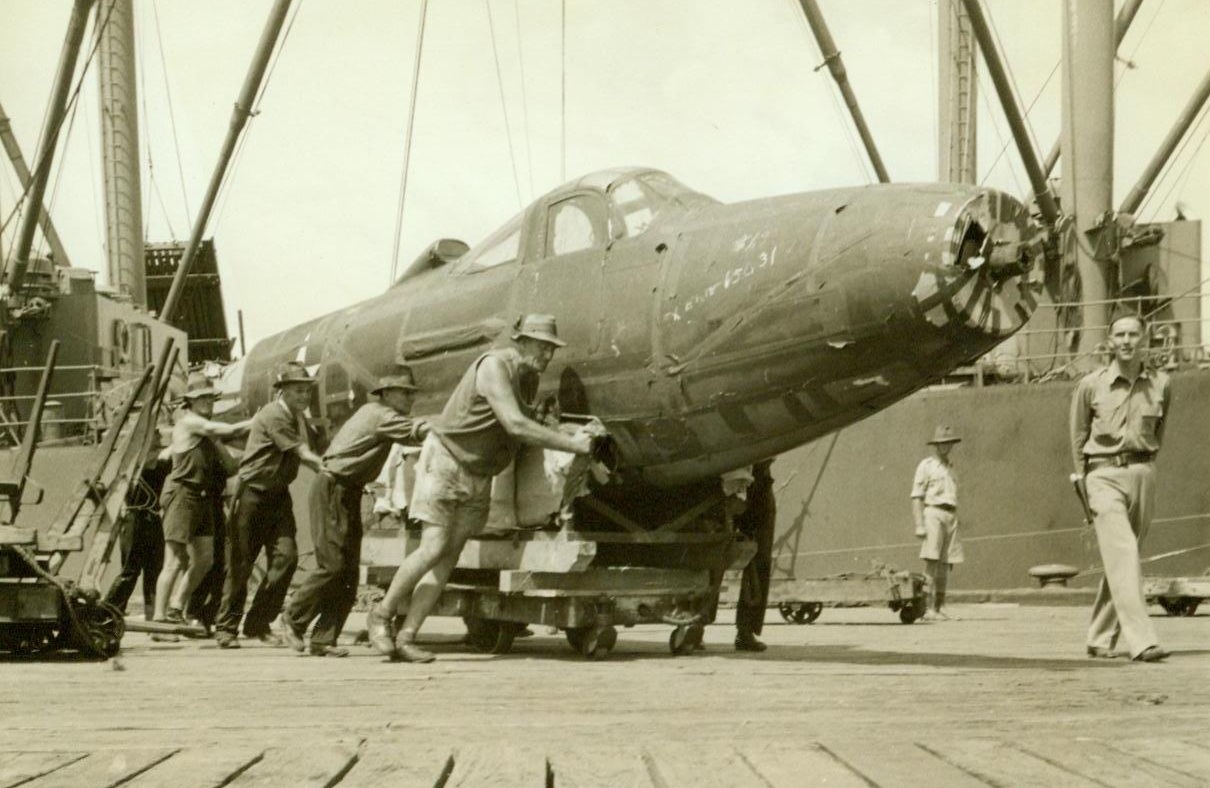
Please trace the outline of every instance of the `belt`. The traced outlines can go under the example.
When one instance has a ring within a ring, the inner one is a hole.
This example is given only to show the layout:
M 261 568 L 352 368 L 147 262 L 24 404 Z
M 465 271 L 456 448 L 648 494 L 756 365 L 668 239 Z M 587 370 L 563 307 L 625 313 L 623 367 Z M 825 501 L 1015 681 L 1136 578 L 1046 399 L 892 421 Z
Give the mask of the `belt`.
M 939 503 L 935 504 L 926 504 L 927 507 L 936 508 L 951 512 L 956 511 L 956 506 L 950 504 Z
M 1085 455 L 1084 460 L 1085 472 L 1106 467 L 1124 467 L 1133 464 L 1151 463 L 1155 457 L 1153 452 L 1133 451 L 1125 451 L 1110 455 L 1097 455 L 1093 456 Z

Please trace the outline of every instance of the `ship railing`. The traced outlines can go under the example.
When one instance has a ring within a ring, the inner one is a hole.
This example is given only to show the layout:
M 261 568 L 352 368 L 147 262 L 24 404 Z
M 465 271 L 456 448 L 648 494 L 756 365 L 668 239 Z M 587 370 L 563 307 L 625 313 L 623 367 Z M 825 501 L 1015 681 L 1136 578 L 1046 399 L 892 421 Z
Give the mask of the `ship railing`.
M 134 376 L 120 375 L 115 381 L 112 368 L 94 364 L 79 365 L 55 365 L 55 374 L 84 372 L 85 388 L 77 390 L 52 391 L 48 399 L 47 408 L 41 421 L 42 429 L 40 443 L 44 445 L 66 443 L 95 442 L 108 426 L 114 405 L 137 380 Z M 19 446 L 24 429 L 30 422 L 22 414 L 28 410 L 17 406 L 35 399 L 33 394 L 4 393 L 0 398 L 0 443 L 6 442 Z M 44 366 L 18 366 L 14 367 L 0 367 L 0 380 L 11 381 L 15 375 L 27 375 L 36 378 L 42 374 Z M 70 408 L 77 416 L 65 416 L 63 404 L 68 400 L 83 400 L 83 406 Z M 10 392 L 17 387 L 7 384 L 3 390 Z

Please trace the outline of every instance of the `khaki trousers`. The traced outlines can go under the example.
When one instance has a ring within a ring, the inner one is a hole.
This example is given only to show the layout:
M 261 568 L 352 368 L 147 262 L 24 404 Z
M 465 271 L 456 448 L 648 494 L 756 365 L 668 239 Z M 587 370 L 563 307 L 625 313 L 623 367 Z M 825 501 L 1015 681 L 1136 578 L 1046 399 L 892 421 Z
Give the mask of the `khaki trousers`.
M 1086 477 L 1088 496 L 1102 561 L 1104 573 L 1093 608 L 1087 639 L 1088 647 L 1113 649 L 1120 634 L 1131 656 L 1135 657 L 1158 642 L 1154 627 L 1148 614 L 1143 593 L 1139 549 L 1150 525 L 1154 504 L 1156 472 L 1153 463 L 1094 469 Z

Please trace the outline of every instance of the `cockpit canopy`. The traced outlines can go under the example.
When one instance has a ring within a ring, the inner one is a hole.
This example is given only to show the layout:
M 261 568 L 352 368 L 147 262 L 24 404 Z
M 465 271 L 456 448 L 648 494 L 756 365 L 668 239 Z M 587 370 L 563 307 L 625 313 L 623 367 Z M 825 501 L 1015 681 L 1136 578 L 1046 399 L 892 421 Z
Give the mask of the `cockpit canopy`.
M 528 259 L 550 258 L 608 244 L 613 241 L 641 236 L 661 215 L 694 207 L 719 204 L 717 200 L 690 189 L 668 174 L 657 170 L 634 168 L 593 173 L 556 189 L 536 201 L 461 257 L 452 273 L 468 274 L 517 261 L 523 256 Z M 528 230 L 536 230 L 534 223 L 540 223 L 544 229 L 541 237 L 524 244 Z

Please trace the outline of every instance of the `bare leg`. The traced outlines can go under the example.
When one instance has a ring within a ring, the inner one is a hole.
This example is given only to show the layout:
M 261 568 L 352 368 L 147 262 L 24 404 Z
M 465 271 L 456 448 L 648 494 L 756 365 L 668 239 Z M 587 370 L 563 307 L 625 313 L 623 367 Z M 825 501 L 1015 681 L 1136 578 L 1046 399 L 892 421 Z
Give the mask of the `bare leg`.
M 213 537 L 196 537 L 190 540 L 187 547 L 189 558 L 188 570 L 178 582 L 173 590 L 171 605 L 175 609 L 184 610 L 185 603 L 209 571 L 213 563 Z
M 932 611 L 938 610 L 938 570 L 939 560 L 925 559 L 925 574 L 929 580 L 928 601 L 928 609 Z
M 189 566 L 189 558 L 185 543 L 168 540 L 165 544 L 165 556 L 163 565 L 156 582 L 155 604 L 153 618 L 158 621 L 163 620 L 174 588 L 179 578 L 185 574 Z
M 407 555 L 397 570 L 387 591 L 379 606 L 379 612 L 388 619 L 393 617 L 404 599 L 410 597 L 423 577 L 436 566 L 444 554 L 451 535 L 449 528 L 424 522 L 420 543 L 417 549 Z
M 401 634 L 404 640 L 413 641 L 424 621 L 436 605 L 444 588 L 458 561 L 465 539 L 456 539 L 447 543 L 447 548 L 435 566 L 421 578 L 412 592 Z

